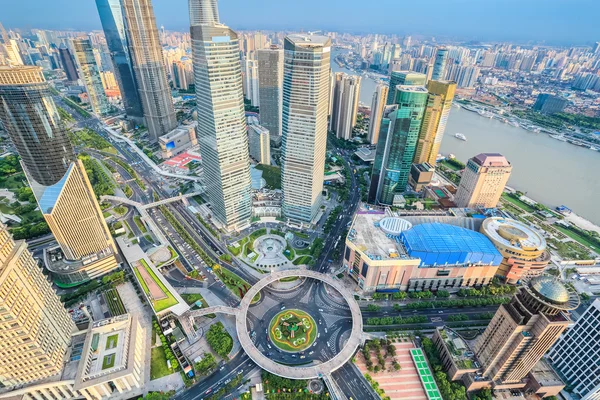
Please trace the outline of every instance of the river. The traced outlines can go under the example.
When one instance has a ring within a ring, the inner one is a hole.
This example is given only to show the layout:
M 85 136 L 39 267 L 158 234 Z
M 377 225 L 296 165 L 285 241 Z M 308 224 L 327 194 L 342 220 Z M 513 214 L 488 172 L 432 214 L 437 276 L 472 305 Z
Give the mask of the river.
M 497 120 L 482 117 L 475 113 L 453 107 L 447 124 L 446 131 L 440 150 L 442 154 L 454 154 L 456 158 L 464 162 L 469 158 L 483 152 L 497 152 L 503 154 L 514 167 L 508 185 L 527 194 L 531 198 L 553 207 L 564 204 L 576 213 L 600 226 L 600 213 L 596 207 L 600 193 L 600 153 L 553 139 L 546 134 L 532 132 L 503 123 Z M 370 106 L 372 95 L 376 86 L 375 80 L 362 78 L 361 85 L 360 101 Z M 332 59 L 332 71 L 353 73 L 337 65 Z M 469 141 L 462 141 L 452 136 L 458 132 L 463 133 Z M 338 53 L 334 49 L 332 56 Z

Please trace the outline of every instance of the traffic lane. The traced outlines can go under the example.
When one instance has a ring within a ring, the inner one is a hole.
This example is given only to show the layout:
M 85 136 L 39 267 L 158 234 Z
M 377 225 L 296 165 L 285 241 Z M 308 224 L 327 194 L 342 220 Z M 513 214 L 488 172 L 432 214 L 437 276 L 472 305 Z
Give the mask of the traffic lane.
M 397 316 L 405 316 L 405 317 L 417 315 L 435 316 L 439 316 L 457 314 L 478 314 L 497 311 L 499 306 L 494 305 L 492 306 L 471 307 L 457 308 L 450 308 L 448 307 L 432 309 L 422 309 L 401 311 L 397 311 L 391 306 L 383 306 L 377 311 L 371 311 L 361 308 L 362 317 L 374 317 Z
M 356 400 L 379 400 L 380 398 L 373 390 L 360 372 L 353 367 L 349 361 L 340 368 L 332 373 L 332 378 L 338 386 L 344 395 L 345 395 L 349 398 L 351 397 Z

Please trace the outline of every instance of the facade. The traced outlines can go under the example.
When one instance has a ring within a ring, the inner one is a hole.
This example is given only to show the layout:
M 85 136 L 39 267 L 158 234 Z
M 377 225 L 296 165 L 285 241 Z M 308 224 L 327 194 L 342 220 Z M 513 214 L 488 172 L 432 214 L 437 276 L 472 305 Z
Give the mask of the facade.
M 390 76 L 390 81 L 386 104 L 388 105 L 397 104 L 395 101 L 396 91 L 396 87 L 399 85 L 405 85 L 424 86 L 427 81 L 426 75 L 421 73 L 409 71 L 403 70 L 405 71 L 393 71 Z
M 249 224 L 251 217 L 251 184 L 247 129 L 245 115 L 238 37 L 234 31 L 217 21 L 209 24 L 191 25 L 191 34 L 198 119 L 197 134 L 201 152 L 207 192 L 215 219 L 228 229 L 237 229 Z M 193 15 L 191 22 L 202 18 Z
M 385 213 L 359 213 L 355 217 L 346 240 L 346 247 L 343 261 L 351 277 L 356 280 L 361 291 L 366 293 L 381 292 L 436 290 L 457 290 L 463 287 L 478 287 L 489 284 L 494 277 L 502 257 L 487 238 L 476 231 L 481 221 L 471 218 L 439 217 L 386 217 Z
M 0 224 L 0 330 L 2 337 L 0 344 L 0 388 L 18 386 L 42 380 L 57 374 L 62 368 L 75 326 L 69 314 L 65 309 L 28 249 L 24 241 L 14 242 L 5 225 Z
M 261 125 L 269 131 L 272 136 L 277 137 L 281 136 L 282 110 L 283 74 L 283 50 L 276 48 L 262 49 L 256 51 L 258 66 L 260 117 Z
M 437 80 L 435 81 L 443 80 L 445 77 L 447 60 L 448 58 L 448 50 L 444 48 L 439 48 L 441 49 L 437 49 L 433 66 L 433 71 L 430 80 Z
M 58 48 L 59 56 L 63 69 L 65 72 L 68 81 L 73 82 L 77 81 L 79 78 L 76 66 L 70 51 L 64 44 Z
M 475 355 L 481 364 L 482 377 L 491 380 L 492 386 L 499 389 L 503 387 L 518 388 L 526 386 L 525 378 L 571 323 L 568 311 L 575 309 L 579 304 L 579 298 L 577 294 L 568 290 L 565 285 L 555 278 L 548 276 L 540 276 L 532 279 L 519 288 L 510 303 L 501 305 L 484 332 L 477 340 L 474 346 Z
M 21 158 L 28 181 L 42 213 L 61 249 L 64 256 L 63 265 L 59 268 L 49 265 L 57 284 L 72 285 L 85 282 L 91 278 L 86 271 L 97 267 L 98 263 L 102 264 L 102 271 L 107 272 L 118 267 L 115 257 L 116 248 L 96 199 L 82 163 L 74 155 L 65 127 L 60 118 L 52 97 L 48 84 L 44 79 L 40 67 L 0 67 L 0 119 L 8 132 Z
M 163 56 L 151 0 L 121 0 L 123 16 L 125 22 L 127 42 L 129 47 L 133 69 L 150 141 L 157 142 L 159 137 L 173 130 L 178 125 L 174 109 L 169 85 L 167 79 Z
M 270 165 L 270 134 L 267 129 L 259 125 L 248 125 L 249 155 L 260 164 Z
M 381 124 L 381 119 L 382 119 L 388 94 L 389 88 L 382 84 L 378 84 L 374 93 L 371 106 L 371 110 L 368 134 L 368 140 L 372 145 L 376 145 L 378 141 Z
M 323 175 L 325 160 L 327 136 L 327 122 L 330 81 L 330 60 L 331 40 L 325 36 L 297 34 L 286 37 L 284 48 L 284 77 L 282 131 L 282 183 L 283 199 L 282 210 L 285 217 L 291 220 L 310 223 L 315 217 L 322 202 Z
M 533 110 L 546 114 L 553 114 L 562 112 L 566 106 L 569 100 L 550 94 L 546 93 L 542 93 L 538 95 L 538 96 L 534 105 L 533 106 Z
M 495 208 L 500 198 L 512 171 L 512 167 L 505 157 L 497 153 L 482 153 L 469 159 L 463 172 L 455 198 L 455 202 L 458 207 L 473 208 Z
M 190 26 L 204 24 L 219 23 L 219 15 L 218 11 L 217 0 L 189 0 L 188 2 L 190 19 Z
M 164 159 L 168 159 L 181 153 L 193 146 L 197 145 L 197 140 L 196 135 L 195 124 L 186 126 L 182 125 L 181 127 L 175 129 L 169 133 L 160 137 L 159 138 L 159 143 L 161 150 L 161 157 Z
M 486 219 L 482 225 L 481 229 L 481 233 L 485 234 L 494 244 L 503 257 L 497 273 L 501 277 L 508 283 L 515 284 L 525 277 L 540 276 L 550 261 L 550 257 L 545 239 L 542 234 L 525 224 L 515 220 L 496 217 Z
M 427 90 L 421 86 L 413 86 L 401 85 L 396 87 L 396 105 L 386 106 L 382 120 L 369 193 L 369 203 L 392 205 L 395 196 L 405 191 L 418 139 L 420 127 L 427 102 Z
M 596 299 L 585 311 L 576 322 L 558 341 L 549 353 L 549 357 L 555 370 L 568 382 L 573 394 L 584 400 L 596 400 L 600 398 L 600 377 L 597 363 L 600 344 L 600 300 Z
M 426 162 L 418 164 L 412 164 L 409 179 L 409 185 L 417 192 L 419 192 L 427 185 L 432 181 L 435 169 L 431 164 Z
M 141 122 L 144 115 L 137 84 L 133 70 L 126 34 L 124 19 L 120 0 L 96 0 L 96 5 L 105 36 L 108 49 L 124 107 L 127 116 L 137 120 Z
M 91 41 L 90 39 L 75 39 L 73 42 L 73 47 L 75 51 L 75 55 L 80 68 L 82 78 L 84 82 L 91 106 L 94 113 L 101 117 L 107 115 L 111 110 L 103 86 L 99 68 L 96 62 Z
M 415 163 L 422 163 L 426 162 L 432 165 L 435 165 L 452 105 L 456 87 L 456 83 L 448 81 L 434 81 L 432 80 L 427 83 L 428 97 L 426 110 L 425 110 L 413 161 Z
M 251 58 L 247 58 L 244 62 L 245 65 L 244 82 L 246 98 L 251 102 L 252 106 L 258 107 L 260 106 L 259 93 L 259 83 L 258 66 L 258 62 Z
M 334 85 L 332 112 L 330 122 L 330 130 L 334 131 L 337 137 L 346 140 L 352 139 L 352 131 L 356 123 L 360 90 L 361 77 L 354 75 L 348 75 L 344 73 L 336 73 L 334 76 Z

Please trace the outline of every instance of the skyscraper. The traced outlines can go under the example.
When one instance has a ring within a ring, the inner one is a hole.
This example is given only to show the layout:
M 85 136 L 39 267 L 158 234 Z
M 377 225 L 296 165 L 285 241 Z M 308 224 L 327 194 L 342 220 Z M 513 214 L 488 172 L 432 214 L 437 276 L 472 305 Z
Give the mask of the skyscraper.
M 120 91 L 125 111 L 128 116 L 141 122 L 144 115 L 136 81 L 133 71 L 127 40 L 121 5 L 121 0 L 96 0 L 96 4 L 106 40 L 107 45 Z
M 9 37 L 1 23 L 0 24 L 0 42 L 1 46 L 0 51 L 3 47 L 7 57 L 7 61 L 12 65 L 22 65 L 24 64 L 17 44 L 15 40 Z
M 330 130 L 334 131 L 337 137 L 347 140 L 352 139 L 352 130 L 356 122 L 360 89 L 360 84 L 361 80 L 360 76 L 350 75 L 343 73 L 336 73 L 334 76 L 333 102 L 330 123 Z
M 570 386 L 573 393 L 583 400 L 597 400 L 600 396 L 600 374 L 598 374 L 598 350 L 600 346 L 600 300 L 596 299 L 583 313 L 576 322 L 555 344 L 548 356 L 552 362 L 554 368 Z
M 407 185 L 423 116 L 427 102 L 427 89 L 422 86 L 400 85 L 396 87 L 395 104 L 385 108 L 383 114 L 372 174 L 371 185 L 369 192 L 369 202 L 379 204 L 392 205 L 394 201 L 394 196 L 405 191 Z
M 245 70 L 244 78 L 245 82 L 246 94 L 246 98 L 251 101 L 252 106 L 259 107 L 259 85 L 258 64 L 256 60 L 252 58 L 254 55 L 252 52 L 244 62 Z
M 474 208 L 478 207 L 487 208 L 492 208 L 496 207 L 499 200 L 512 171 L 512 167 L 505 157 L 497 153 L 483 153 L 469 159 L 462 175 L 455 197 L 455 202 L 458 207 Z
M 0 387 L 11 387 L 39 381 L 57 374 L 62 370 L 67 349 L 71 341 L 71 335 L 76 329 L 69 315 L 29 251 L 24 241 L 14 242 L 6 226 L 0 223 L 0 330 L 2 337 L 0 344 Z
M 445 76 L 446 65 L 448 56 L 448 50 L 444 48 L 439 48 L 436 53 L 434 62 L 433 66 L 433 70 L 430 80 L 444 80 Z
M 286 37 L 284 44 L 284 78 L 282 132 L 282 182 L 283 198 L 282 211 L 286 218 L 296 221 L 311 222 L 318 212 L 322 200 L 321 195 L 322 189 L 327 137 L 327 123 L 330 83 L 330 57 L 331 41 L 328 37 L 315 35 L 296 34 Z
M 262 126 L 269 130 L 270 134 L 274 136 L 281 136 L 282 106 L 283 74 L 283 50 L 276 48 L 261 49 L 256 52 L 258 64 L 259 93 L 260 113 L 260 121 Z
M 95 59 L 91 42 L 89 39 L 74 39 L 73 45 L 82 76 L 88 95 L 90 103 L 94 112 L 100 116 L 106 116 L 111 110 L 102 83 L 100 72 Z
M 571 322 L 568 311 L 575 309 L 579 304 L 579 297 L 575 292 L 569 291 L 565 285 L 557 279 L 549 276 L 541 276 L 532 279 L 519 288 L 509 303 L 501 305 L 484 332 L 477 340 L 474 347 L 475 355 L 481 364 L 482 376 L 493 381 L 494 385 L 512 385 L 511 388 L 525 387 L 523 380 L 535 365 L 552 346 Z
M 60 118 L 52 97 L 48 83 L 44 79 L 41 68 L 28 66 L 12 68 L 0 65 L 0 118 L 21 158 L 26 175 L 42 213 L 62 251 L 65 259 L 57 264 L 47 265 L 57 283 L 71 286 L 99 276 L 117 267 L 115 256 L 116 248 L 95 197 L 82 163 L 75 157 L 65 127 Z
M 378 141 L 381 124 L 381 120 L 383 116 L 383 112 L 385 108 L 387 96 L 388 96 L 388 87 L 382 84 L 378 84 L 374 93 L 372 101 L 368 135 L 368 139 L 371 144 L 375 145 Z
M 248 125 L 249 149 L 250 156 L 260 164 L 270 165 L 270 134 L 267 129 L 259 125 Z
M 448 81 L 432 81 L 427 83 L 428 95 L 427 107 L 425 111 L 413 162 L 419 164 L 426 162 L 432 165 L 435 165 L 438 154 L 449 115 L 456 88 L 456 83 Z
M 218 20 L 212 20 L 207 23 L 195 24 L 207 19 L 201 15 L 190 15 L 192 48 L 198 117 L 197 135 L 203 160 L 206 188 L 215 218 L 228 229 L 236 229 L 244 227 L 251 221 L 251 184 L 248 147 L 248 137 L 245 117 L 238 35 L 227 26 L 220 24 Z M 193 0 L 189 2 L 190 12 L 203 10 L 207 0 Z
M 167 79 L 160 42 L 151 0 L 121 0 L 128 44 L 135 76 L 150 140 L 157 143 L 159 137 L 173 130 L 177 125 L 177 120 Z
M 74 82 L 79 79 L 76 66 L 72 56 L 69 49 L 63 44 L 58 49 L 59 53 L 59 57 L 64 71 L 66 75 L 68 81 Z
M 386 104 L 388 105 L 395 104 L 395 97 L 396 87 L 399 85 L 417 85 L 421 86 L 426 84 L 427 79 L 426 75 L 421 73 L 409 71 L 393 71 L 390 76 L 390 81 Z

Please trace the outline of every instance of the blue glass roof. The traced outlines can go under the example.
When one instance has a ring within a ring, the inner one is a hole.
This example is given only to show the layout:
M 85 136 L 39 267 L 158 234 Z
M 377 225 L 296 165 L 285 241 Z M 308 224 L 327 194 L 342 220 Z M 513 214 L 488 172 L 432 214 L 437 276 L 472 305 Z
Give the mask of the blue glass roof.
M 72 162 L 67 171 L 60 181 L 53 185 L 45 188 L 43 193 L 39 201 L 39 205 L 40 209 L 43 214 L 49 214 L 52 210 L 55 205 L 57 200 L 60 195 L 65 184 L 67 180 L 70 175 L 71 171 L 74 166 Z
M 484 234 L 457 226 L 438 223 L 424 223 L 416 226 L 400 234 L 400 238 L 410 256 L 420 258 L 422 266 L 467 264 L 474 264 L 479 263 L 484 264 L 499 265 L 502 259 L 501 255 L 490 240 Z

